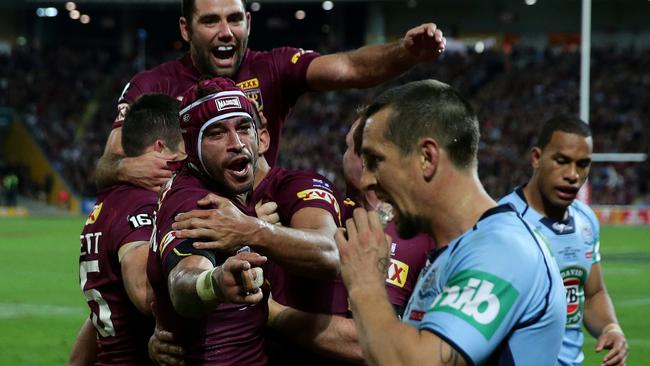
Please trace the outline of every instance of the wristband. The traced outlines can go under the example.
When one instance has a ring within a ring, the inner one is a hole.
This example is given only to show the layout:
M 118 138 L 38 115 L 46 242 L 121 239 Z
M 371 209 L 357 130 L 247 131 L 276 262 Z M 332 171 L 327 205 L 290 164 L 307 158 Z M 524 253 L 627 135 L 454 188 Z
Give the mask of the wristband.
M 623 334 L 623 330 L 622 329 L 618 323 L 612 322 L 604 327 L 601 332 L 601 336 L 602 335 L 609 333 L 618 333 Z
M 217 270 L 218 266 L 201 273 L 198 277 L 196 283 L 196 291 L 198 295 L 203 302 L 212 302 L 218 298 L 215 292 L 212 277 L 213 272 Z

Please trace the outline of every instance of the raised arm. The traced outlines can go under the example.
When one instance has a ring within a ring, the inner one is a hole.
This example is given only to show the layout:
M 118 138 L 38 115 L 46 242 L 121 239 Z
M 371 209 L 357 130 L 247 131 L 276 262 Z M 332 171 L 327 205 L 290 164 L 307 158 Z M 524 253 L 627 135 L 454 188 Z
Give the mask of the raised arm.
M 346 235 L 341 228 L 336 234 L 336 240 L 341 256 L 341 273 L 348 291 L 351 306 L 360 342 L 366 362 L 371 365 L 467 365 L 466 361 L 460 353 L 448 343 L 433 333 L 426 330 L 421 330 L 401 322 L 396 318 L 393 308 L 388 299 L 384 284 L 386 269 L 389 262 L 389 245 L 376 212 L 367 213 L 362 209 L 355 209 L 354 220 L 349 219 L 346 224 Z
M 97 163 L 95 174 L 96 184 L 99 190 L 121 182 L 127 182 L 154 191 L 158 191 L 163 184 L 171 177 L 172 173 L 168 167 L 166 162 L 176 159 L 177 155 L 169 155 L 154 151 L 146 153 L 136 157 L 125 157 L 121 142 L 122 130 L 121 126 L 113 129 L 109 135 L 103 154 Z
M 585 326 L 590 333 L 597 339 L 596 352 L 606 349 L 611 350 L 604 356 L 603 365 L 624 365 L 627 357 L 628 347 L 625 337 L 616 317 L 614 307 L 606 289 L 603 278 L 600 263 L 595 263 L 592 266 L 585 288 L 584 321 Z
M 192 255 L 185 257 L 178 262 L 170 272 L 168 278 L 168 287 L 171 300 L 175 310 L 182 316 L 191 317 L 198 317 L 208 313 L 221 303 L 245 303 L 252 304 L 257 303 L 264 297 L 258 286 L 251 288 L 249 283 L 242 283 L 243 276 L 249 276 L 249 281 L 260 282 L 262 274 L 261 268 L 257 267 L 255 271 L 249 271 L 252 267 L 262 265 L 267 258 L 255 253 L 240 253 L 235 256 L 228 258 L 221 266 L 215 267 L 208 258 L 198 255 Z
M 315 90 L 332 90 L 352 88 L 365 88 L 374 86 L 397 76 L 419 63 L 434 60 L 444 51 L 445 41 L 441 30 L 433 23 L 426 23 L 409 30 L 401 40 L 385 44 L 366 46 L 352 51 L 320 56 L 314 59 L 310 64 L 307 70 L 307 81 L 310 87 Z

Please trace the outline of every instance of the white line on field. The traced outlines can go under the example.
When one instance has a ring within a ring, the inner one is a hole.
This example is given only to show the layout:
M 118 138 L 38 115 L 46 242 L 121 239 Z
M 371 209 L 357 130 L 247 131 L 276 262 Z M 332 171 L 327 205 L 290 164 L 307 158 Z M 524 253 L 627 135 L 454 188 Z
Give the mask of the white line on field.
M 85 309 L 81 307 L 56 306 L 52 305 L 28 304 L 0 303 L 0 318 L 13 318 L 23 316 L 43 316 L 60 315 L 79 314 L 83 314 Z
M 615 301 L 615 306 L 618 307 L 632 307 L 642 305 L 649 305 L 650 303 L 650 298 L 639 298 L 637 299 L 629 299 L 625 300 Z

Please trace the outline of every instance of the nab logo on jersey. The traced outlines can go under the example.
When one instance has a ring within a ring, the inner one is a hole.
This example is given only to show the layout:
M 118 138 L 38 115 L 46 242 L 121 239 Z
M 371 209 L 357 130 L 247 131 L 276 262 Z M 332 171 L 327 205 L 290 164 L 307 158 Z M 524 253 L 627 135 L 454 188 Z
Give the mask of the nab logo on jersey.
M 467 270 L 459 273 L 449 280 L 442 293 L 437 296 L 428 311 L 441 311 L 455 315 L 471 324 L 488 340 L 492 337 L 517 298 L 519 293 L 510 283 L 491 274 L 479 271 Z
M 404 287 L 408 275 L 409 267 L 407 264 L 398 260 L 391 258 L 387 274 L 386 282 L 392 285 L 402 288 Z

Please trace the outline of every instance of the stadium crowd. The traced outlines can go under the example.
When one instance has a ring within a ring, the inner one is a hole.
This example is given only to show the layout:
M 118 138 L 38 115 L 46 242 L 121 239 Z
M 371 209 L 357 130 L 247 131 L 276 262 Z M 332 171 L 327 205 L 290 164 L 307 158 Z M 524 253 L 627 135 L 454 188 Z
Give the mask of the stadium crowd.
M 96 192 L 92 173 L 115 116 L 115 101 L 128 79 L 136 70 L 136 60 L 97 49 L 73 50 L 63 47 L 46 50 L 38 50 L 26 46 L 13 48 L 11 55 L 0 55 L 0 105 L 13 107 L 41 145 L 54 166 L 77 192 L 85 196 L 94 196 Z M 483 142 L 480 148 L 479 172 L 489 193 L 500 198 L 510 188 L 525 181 L 530 168 L 526 157 L 539 123 L 553 115 L 564 112 L 577 114 L 579 89 L 579 53 L 559 47 L 550 47 L 543 51 L 517 47 L 509 54 L 494 51 L 448 54 L 436 62 L 418 67 L 402 77 L 400 81 L 433 78 L 446 81 L 466 95 L 477 109 L 483 130 Z M 596 152 L 649 152 L 650 130 L 643 126 L 650 116 L 650 107 L 642 100 L 650 85 L 650 76 L 645 72 L 650 66 L 648 51 L 624 49 L 616 50 L 607 49 L 593 51 L 591 78 L 591 124 Z M 358 90 L 308 94 L 299 101 L 286 125 L 280 165 L 292 169 L 314 169 L 340 186 L 344 185 L 340 164 L 345 134 L 357 108 L 382 88 L 368 91 Z M 595 164 L 591 177 L 593 203 L 604 204 L 650 204 L 650 162 L 641 163 Z M 157 65 L 156 60 L 149 60 L 148 65 Z

